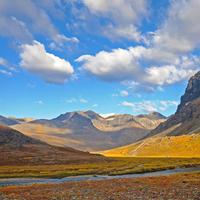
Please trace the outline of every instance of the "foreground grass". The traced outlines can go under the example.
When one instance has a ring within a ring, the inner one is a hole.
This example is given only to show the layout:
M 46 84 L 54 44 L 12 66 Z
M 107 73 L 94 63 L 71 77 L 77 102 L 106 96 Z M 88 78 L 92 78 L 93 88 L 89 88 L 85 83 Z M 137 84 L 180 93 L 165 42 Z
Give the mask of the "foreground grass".
M 112 159 L 101 163 L 76 164 L 58 165 L 48 165 L 26 166 L 0 166 L 0 178 L 33 177 L 60 178 L 69 176 L 86 175 L 115 175 L 124 174 L 139 173 L 155 171 L 167 169 L 172 169 L 178 167 L 185 167 L 200 166 L 200 158 L 133 158 L 110 158 Z
M 40 200 L 38 199 L 47 200 L 84 200 L 88 199 L 97 200 L 120 200 L 124 199 L 129 200 L 148 200 L 152 199 L 161 200 L 167 200 L 171 199 L 176 200 L 199 200 L 200 198 L 199 194 L 200 188 L 200 173 L 190 173 L 186 174 L 179 174 L 167 176 L 126 179 L 105 180 L 101 181 L 88 181 L 76 182 L 57 184 L 48 184 L 25 186 L 11 186 L 0 188 L 0 199 L 5 200 L 25 200 L 23 199 L 32 200 Z

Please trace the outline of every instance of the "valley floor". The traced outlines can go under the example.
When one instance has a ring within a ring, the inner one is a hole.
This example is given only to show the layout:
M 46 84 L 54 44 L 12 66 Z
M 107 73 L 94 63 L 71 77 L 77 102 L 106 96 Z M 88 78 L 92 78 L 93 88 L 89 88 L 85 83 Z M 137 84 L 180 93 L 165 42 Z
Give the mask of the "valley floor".
M 77 164 L 71 163 L 59 165 L 58 164 L 44 165 L 31 165 L 23 166 L 25 165 L 9 166 L 0 166 L 0 178 L 13 178 L 32 177 L 36 177 L 59 178 L 71 176 L 86 175 L 116 175 L 125 174 L 140 173 L 156 171 L 168 169 L 190 167 L 196 166 L 200 166 L 200 158 L 158 158 L 160 157 L 154 158 L 142 158 L 133 157 L 129 158 L 105 158 L 101 162 L 75 163 Z
M 125 179 L 121 179 L 98 181 L 87 181 L 67 183 L 59 184 L 55 184 L 24 186 L 13 186 L 0 188 L 0 199 L 3 200 L 46 200 L 87 200 L 85 199 L 94 200 L 148 200 L 152 199 L 161 200 L 200 200 L 200 172 L 198 173 L 193 173 L 172 175 L 168 176 L 141 178 Z

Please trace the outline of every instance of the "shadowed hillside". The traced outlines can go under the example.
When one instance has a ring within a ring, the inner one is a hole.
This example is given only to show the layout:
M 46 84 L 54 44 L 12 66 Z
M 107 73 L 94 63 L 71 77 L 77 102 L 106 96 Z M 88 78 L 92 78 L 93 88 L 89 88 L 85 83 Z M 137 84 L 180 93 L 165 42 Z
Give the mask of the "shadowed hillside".
M 0 165 L 27 165 L 32 164 L 30 165 L 53 164 L 57 164 L 78 163 L 102 161 L 104 158 L 100 156 L 96 155 L 92 155 L 86 152 L 82 152 L 71 148 L 64 148 L 51 146 L 45 143 L 35 139 L 29 138 L 31 137 L 26 136 L 19 132 L 8 127 L 0 125 Z

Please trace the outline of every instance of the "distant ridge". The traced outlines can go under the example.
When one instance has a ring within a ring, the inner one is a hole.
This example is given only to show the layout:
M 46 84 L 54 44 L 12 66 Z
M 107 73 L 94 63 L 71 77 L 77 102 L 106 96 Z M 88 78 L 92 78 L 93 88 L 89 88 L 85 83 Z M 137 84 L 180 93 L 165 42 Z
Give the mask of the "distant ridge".
M 128 144 L 131 142 L 134 142 L 146 136 L 148 133 L 162 122 L 166 120 L 164 116 L 158 113 L 152 113 L 148 115 L 138 116 L 140 117 L 126 114 L 115 115 L 105 118 L 91 110 L 86 111 L 81 111 L 69 112 L 62 114 L 55 118 L 50 120 L 45 119 L 41 119 L 33 121 L 29 123 L 18 124 L 13 126 L 12 127 L 18 130 L 27 135 L 41 140 L 53 145 L 61 146 L 62 147 L 69 146 L 76 149 L 87 151 L 96 151 L 108 149 Z

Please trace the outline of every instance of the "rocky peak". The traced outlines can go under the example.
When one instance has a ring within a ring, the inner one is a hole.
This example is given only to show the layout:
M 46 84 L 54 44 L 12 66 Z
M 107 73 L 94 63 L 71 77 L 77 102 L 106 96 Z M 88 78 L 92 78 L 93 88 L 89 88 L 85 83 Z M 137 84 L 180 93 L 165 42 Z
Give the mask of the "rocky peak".
M 157 128 L 152 131 L 149 135 L 150 136 L 158 134 L 162 132 L 167 132 L 168 135 L 174 135 L 189 134 L 190 132 L 194 133 L 194 131 L 195 131 L 199 132 L 200 128 L 200 76 L 200 72 L 199 72 L 189 79 L 188 85 L 185 91 L 185 93 L 181 98 L 181 102 L 177 109 L 176 113 L 169 118 L 166 122 L 160 124 Z
M 147 118 L 153 120 L 166 119 L 166 117 L 160 113 L 158 112 L 152 112 L 148 114 L 142 114 L 137 116 L 137 117 L 142 118 Z
M 82 112 L 92 120 L 98 119 L 102 119 L 102 117 L 98 114 L 95 112 L 91 110 L 87 110 L 89 111 Z
M 182 108 L 183 106 L 192 101 L 200 97 L 200 70 L 199 72 L 195 74 L 195 75 L 190 78 L 189 82 L 184 95 L 181 98 L 181 102 L 179 106 L 178 107 L 177 112 L 179 112 Z

